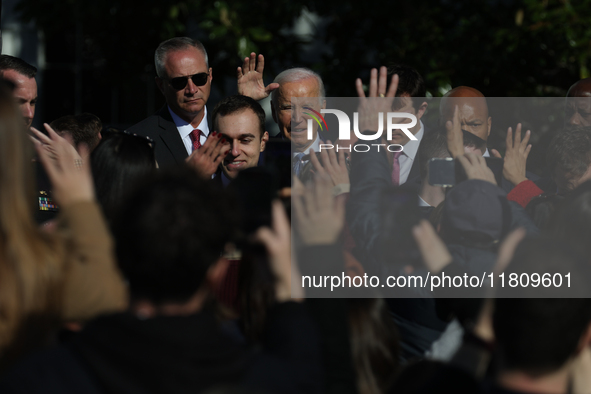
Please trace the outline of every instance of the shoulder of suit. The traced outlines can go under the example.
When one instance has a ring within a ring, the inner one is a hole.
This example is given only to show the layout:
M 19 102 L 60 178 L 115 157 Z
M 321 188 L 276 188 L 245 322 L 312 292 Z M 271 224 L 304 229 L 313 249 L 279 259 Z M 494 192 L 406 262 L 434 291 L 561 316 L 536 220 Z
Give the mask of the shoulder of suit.
M 127 129 L 128 132 L 138 134 L 138 135 L 149 136 L 159 131 L 160 129 L 161 119 L 174 124 L 170 115 L 167 108 L 163 106 L 160 110 Z

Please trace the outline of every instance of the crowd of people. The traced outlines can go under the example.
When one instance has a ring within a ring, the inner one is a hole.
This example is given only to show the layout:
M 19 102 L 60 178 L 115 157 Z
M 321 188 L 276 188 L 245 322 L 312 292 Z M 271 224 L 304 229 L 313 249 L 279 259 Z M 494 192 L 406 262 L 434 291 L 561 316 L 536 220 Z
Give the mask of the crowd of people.
M 263 82 L 264 56 L 252 53 L 237 70 L 237 93 L 207 109 L 213 74 L 205 47 L 193 38 L 179 37 L 163 41 L 155 51 L 156 84 L 167 104 L 125 131 L 104 127 L 100 119 L 89 113 L 65 116 L 43 124 L 44 131 L 32 127 L 37 97 L 36 68 L 16 57 L 0 54 L 0 393 L 8 393 L 498 393 L 591 393 L 591 302 L 587 287 L 591 266 L 591 78 L 578 81 L 567 91 L 564 128 L 554 131 L 546 156 L 546 171 L 537 175 L 527 170 L 531 133 L 518 124 L 508 129 L 504 146 L 489 146 L 492 123 L 487 100 L 475 87 L 455 86 L 441 98 L 436 125 L 423 122 L 429 106 L 424 80 L 416 69 L 402 64 L 372 70 L 366 90 L 362 80 L 350 81 L 358 96 L 358 129 L 349 140 L 334 140 L 309 114 L 326 108 L 326 92 L 320 75 L 307 68 L 290 68 L 278 74 L 270 85 Z M 461 290 L 430 292 L 420 287 L 386 291 L 380 287 L 350 285 L 369 275 L 385 283 L 388 277 L 427 277 L 445 272 L 449 275 L 558 275 L 569 278 L 569 287 L 523 285 L 462 294 Z M 398 146 L 397 150 L 353 148 L 386 129 L 378 113 L 413 114 L 416 124 L 375 138 L 375 146 Z M 270 138 L 260 100 L 268 97 L 279 134 Z M 350 284 L 329 288 L 303 279 L 336 277 Z

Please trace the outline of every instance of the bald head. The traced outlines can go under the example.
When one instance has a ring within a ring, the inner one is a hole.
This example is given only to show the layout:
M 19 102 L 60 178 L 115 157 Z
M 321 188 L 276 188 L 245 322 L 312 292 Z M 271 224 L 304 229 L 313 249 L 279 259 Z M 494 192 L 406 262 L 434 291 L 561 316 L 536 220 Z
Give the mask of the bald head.
M 453 89 L 446 93 L 443 97 L 485 97 L 480 91 L 474 88 L 465 86 L 460 86 Z
M 462 130 L 470 133 L 481 140 L 475 139 L 473 145 L 483 154 L 486 150 L 486 142 L 490 133 L 491 127 L 491 119 L 488 112 L 488 107 L 486 99 L 482 93 L 476 89 L 464 86 L 460 86 L 453 89 L 446 93 L 440 102 L 439 113 L 440 111 L 440 124 L 443 128 L 447 121 L 453 121 L 454 111 L 455 107 L 458 107 Z
M 580 80 L 571 86 L 567 93 L 567 96 L 565 106 L 565 129 L 572 129 L 585 126 L 591 126 L 591 78 L 590 78 Z
M 591 97 L 591 78 L 587 78 L 578 81 L 570 87 L 567 93 L 567 97 Z

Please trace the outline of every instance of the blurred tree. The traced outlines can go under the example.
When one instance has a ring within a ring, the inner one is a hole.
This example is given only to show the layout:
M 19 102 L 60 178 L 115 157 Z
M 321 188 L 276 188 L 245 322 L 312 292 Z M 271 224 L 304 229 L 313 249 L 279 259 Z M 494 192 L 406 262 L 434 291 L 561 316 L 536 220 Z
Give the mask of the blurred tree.
M 330 96 L 353 96 L 355 78 L 361 76 L 367 80 L 370 68 L 395 62 L 405 63 L 417 68 L 424 75 L 430 95 L 440 96 L 452 86 L 467 85 L 479 88 L 486 96 L 561 96 L 577 79 L 589 76 L 588 60 L 591 54 L 591 2 L 572 2 L 568 0 L 418 0 L 411 2 L 384 0 L 369 2 L 343 2 L 339 0 L 275 2 L 259 0 L 240 1 L 178 0 L 146 0 L 141 4 L 120 0 L 21 0 L 20 7 L 24 21 L 35 21 L 46 37 L 48 64 L 75 63 L 89 74 L 83 94 L 84 110 L 92 110 L 98 100 L 120 108 L 120 122 L 135 122 L 161 104 L 161 98 L 154 86 L 153 52 L 158 43 L 173 36 L 189 35 L 203 41 L 208 50 L 215 77 L 214 84 L 220 95 L 235 93 L 231 81 L 242 58 L 252 51 L 264 54 L 267 60 L 266 79 L 271 78 L 286 67 L 309 66 L 323 75 Z M 303 17 L 314 27 L 308 35 L 302 35 L 300 25 Z M 108 95 L 101 91 L 114 86 Z

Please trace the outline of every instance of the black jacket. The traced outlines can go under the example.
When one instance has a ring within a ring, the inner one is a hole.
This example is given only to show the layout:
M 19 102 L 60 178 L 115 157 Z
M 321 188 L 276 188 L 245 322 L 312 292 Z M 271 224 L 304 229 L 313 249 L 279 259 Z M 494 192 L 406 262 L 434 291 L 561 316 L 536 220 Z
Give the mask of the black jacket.
M 154 114 L 128 129 L 129 132 L 139 135 L 149 137 L 155 142 L 155 158 L 160 168 L 165 168 L 183 164 L 185 160 L 188 156 L 187 151 L 176 126 L 171 116 L 166 104 Z M 208 111 L 208 123 L 211 127 L 211 119 Z
M 214 387 L 238 385 L 255 388 L 265 392 L 298 393 L 319 392 L 321 386 L 319 347 L 315 330 L 303 304 L 291 303 L 278 304 L 270 313 L 262 351 L 248 348 L 217 323 L 212 313 L 203 312 L 190 316 L 166 316 L 143 320 L 127 313 L 105 316 L 91 323 L 67 346 L 42 353 L 27 360 L 8 373 L 0 384 L 0 392 L 5 393 L 144 393 L 199 393 Z

